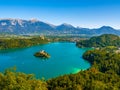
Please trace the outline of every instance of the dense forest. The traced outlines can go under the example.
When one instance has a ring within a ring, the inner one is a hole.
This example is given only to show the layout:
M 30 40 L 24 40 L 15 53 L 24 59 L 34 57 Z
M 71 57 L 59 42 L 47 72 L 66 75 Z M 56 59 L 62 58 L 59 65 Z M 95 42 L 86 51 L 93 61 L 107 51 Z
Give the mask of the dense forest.
M 0 73 L 0 90 L 48 90 L 47 87 L 47 83 L 43 80 L 38 80 L 33 76 L 35 75 L 22 73 L 20 72 L 15 72 L 17 71 L 13 68 L 11 69 L 4 71 L 6 72 Z
M 120 40 L 119 36 L 111 34 L 103 34 L 105 35 L 97 36 L 93 37 L 88 40 L 82 40 L 76 43 L 77 46 L 80 47 L 100 47 L 111 46 L 115 46 L 119 47 L 120 45 Z
M 20 48 L 27 47 L 35 45 L 48 43 L 50 41 L 48 39 L 40 37 L 34 37 L 30 38 L 10 38 L 4 39 L 0 38 L 0 49 L 5 49 L 16 48 Z
M 44 36 L 46 37 L 42 36 L 18 36 L 10 35 L 12 36 L 8 35 L 4 36 L 5 35 L 0 35 L 0 49 L 5 49 L 16 48 L 20 48 L 27 47 L 35 45 L 44 44 L 50 42 L 62 42 L 60 41 L 64 42 L 63 41 L 71 42 L 75 42 L 81 40 L 85 40 L 86 38 L 77 37 L 73 37 L 72 35 L 72 37 L 64 36 L 65 37 L 61 36 L 55 36 L 57 37 L 53 36 Z

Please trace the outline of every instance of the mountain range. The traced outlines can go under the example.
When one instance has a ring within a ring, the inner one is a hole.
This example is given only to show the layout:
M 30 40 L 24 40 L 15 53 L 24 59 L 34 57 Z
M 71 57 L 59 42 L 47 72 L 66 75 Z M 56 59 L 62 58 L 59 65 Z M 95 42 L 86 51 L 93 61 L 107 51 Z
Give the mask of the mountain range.
M 17 34 L 15 35 L 24 34 L 42 34 L 51 35 L 66 34 L 70 34 L 79 35 L 77 34 L 82 35 L 80 34 L 89 35 L 94 35 L 109 34 L 113 34 L 120 35 L 120 30 L 117 30 L 109 26 L 103 26 L 99 28 L 93 29 L 85 28 L 75 27 L 69 24 L 67 24 L 65 23 L 57 26 L 50 24 L 34 19 L 30 20 L 14 19 L 0 19 L 0 33 Z

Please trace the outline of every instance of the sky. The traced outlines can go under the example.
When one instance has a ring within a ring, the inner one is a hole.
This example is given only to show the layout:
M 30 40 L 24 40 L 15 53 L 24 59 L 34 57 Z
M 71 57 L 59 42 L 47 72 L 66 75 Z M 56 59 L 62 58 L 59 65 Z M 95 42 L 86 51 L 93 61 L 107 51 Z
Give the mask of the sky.
M 37 19 L 41 21 L 56 25 L 59 25 L 63 23 L 67 23 L 72 25 L 86 28 L 98 28 L 102 26 L 110 26 L 116 29 L 120 29 L 120 0 L 0 0 L 0 18 L 13 18 L 29 20 L 35 18 L 33 19 Z

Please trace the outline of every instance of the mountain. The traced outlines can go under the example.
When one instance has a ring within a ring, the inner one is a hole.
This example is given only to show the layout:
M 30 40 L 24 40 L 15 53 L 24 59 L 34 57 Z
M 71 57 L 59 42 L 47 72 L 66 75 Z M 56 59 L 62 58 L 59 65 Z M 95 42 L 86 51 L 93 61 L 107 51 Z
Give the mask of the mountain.
M 94 29 L 92 30 L 94 34 L 101 34 L 99 35 L 104 34 L 113 34 L 120 35 L 120 31 L 113 28 L 109 26 L 103 26 L 98 29 Z
M 3 33 L 7 33 L 18 34 L 22 34 L 37 33 L 43 33 L 48 32 L 53 30 L 53 27 L 50 25 L 46 23 L 40 21 L 34 20 L 28 20 L 14 19 L 4 19 L 0 20 L 0 32 Z
M 120 31 L 113 28 L 109 26 L 104 26 L 100 28 L 96 29 L 92 29 L 86 28 L 75 27 L 69 24 L 67 24 L 65 23 L 57 26 L 50 24 L 34 19 L 30 20 L 14 19 L 0 19 L 0 33 L 18 34 L 43 34 L 52 35 L 56 34 L 54 35 L 63 34 L 76 34 L 74 35 L 78 34 L 93 35 L 109 34 L 113 34 L 120 35 Z
M 63 23 L 65 24 L 62 24 L 56 27 L 56 30 L 69 30 L 67 29 L 71 30 L 76 28 L 75 27 L 69 24 Z

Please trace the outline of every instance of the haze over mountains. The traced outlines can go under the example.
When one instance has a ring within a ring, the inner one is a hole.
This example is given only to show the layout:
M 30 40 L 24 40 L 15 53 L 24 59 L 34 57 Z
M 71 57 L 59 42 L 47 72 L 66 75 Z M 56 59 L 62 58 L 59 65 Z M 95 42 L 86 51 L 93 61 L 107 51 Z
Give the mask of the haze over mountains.
M 109 34 L 113 34 L 120 35 L 120 31 L 113 28 L 109 26 L 103 26 L 99 28 L 95 29 L 83 28 L 75 27 L 69 24 L 64 24 L 66 23 L 57 26 L 50 24 L 40 21 L 34 19 L 32 20 L 13 19 L 0 19 L 0 33 L 16 34 L 18 35 L 21 34 L 42 34 L 51 35 L 66 34 L 72 34 L 76 35 L 81 34 L 90 35 L 94 35 Z

